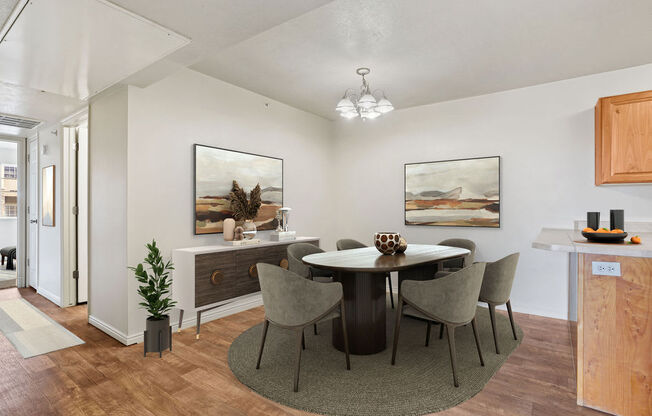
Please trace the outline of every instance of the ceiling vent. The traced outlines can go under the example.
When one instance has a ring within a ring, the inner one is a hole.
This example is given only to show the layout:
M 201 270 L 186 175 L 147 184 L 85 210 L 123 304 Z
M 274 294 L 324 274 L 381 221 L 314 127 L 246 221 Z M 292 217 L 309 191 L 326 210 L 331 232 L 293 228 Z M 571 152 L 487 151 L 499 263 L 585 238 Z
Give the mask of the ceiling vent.
M 21 117 L 12 115 L 4 114 L 0 114 L 0 125 L 20 128 L 27 129 L 32 129 L 42 123 L 36 120 Z

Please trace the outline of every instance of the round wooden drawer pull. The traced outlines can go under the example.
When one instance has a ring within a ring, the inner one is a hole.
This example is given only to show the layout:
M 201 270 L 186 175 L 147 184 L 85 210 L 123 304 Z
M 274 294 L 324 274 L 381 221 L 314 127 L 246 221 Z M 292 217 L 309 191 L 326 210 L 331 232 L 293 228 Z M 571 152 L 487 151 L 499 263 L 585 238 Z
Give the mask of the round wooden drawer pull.
M 279 266 L 282 268 L 287 270 L 289 267 L 289 262 L 287 258 L 284 258 L 280 261 Z
M 258 273 L 257 268 L 255 264 L 254 264 L 250 266 L 248 270 L 248 273 L 250 277 L 255 279 L 258 278 Z
M 218 285 L 223 280 L 224 276 L 224 275 L 220 270 L 217 270 L 213 271 L 210 277 L 211 284 L 214 285 Z

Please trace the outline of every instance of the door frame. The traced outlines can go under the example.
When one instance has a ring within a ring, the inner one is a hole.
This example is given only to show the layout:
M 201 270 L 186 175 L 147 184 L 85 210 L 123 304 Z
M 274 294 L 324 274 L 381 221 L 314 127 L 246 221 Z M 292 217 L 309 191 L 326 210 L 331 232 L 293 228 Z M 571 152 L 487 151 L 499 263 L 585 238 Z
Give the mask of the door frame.
M 39 158 L 39 141 L 38 134 L 27 139 L 25 149 L 25 201 L 25 207 L 24 211 L 25 219 L 23 228 L 25 235 L 25 248 L 26 258 L 29 258 L 30 265 L 33 263 L 36 272 L 34 277 L 35 283 L 32 287 L 37 291 L 39 282 L 39 265 L 38 261 L 39 257 L 39 226 L 37 222 L 35 237 L 35 249 L 34 258 L 30 257 L 29 248 L 30 241 L 29 218 L 35 209 L 36 220 L 39 221 L 40 199 L 40 181 Z M 29 172 L 28 168 L 31 163 L 35 163 L 37 172 L 36 177 L 36 183 L 32 184 L 28 179 Z M 31 187 L 36 187 L 36 207 L 28 207 L 29 195 L 31 192 Z M 30 279 L 32 278 L 29 273 L 29 267 L 25 260 L 25 283 L 24 287 L 30 287 Z M 36 143 L 36 151 L 34 155 L 29 154 L 29 149 L 32 143 Z M 28 157 L 33 157 L 35 160 L 28 160 Z
M 0 140 L 8 142 L 13 142 L 17 144 L 17 174 L 18 172 L 17 185 L 18 196 L 17 219 L 16 266 L 16 283 L 17 287 L 25 287 L 26 281 L 26 241 L 26 227 L 27 221 L 25 220 L 27 215 L 26 208 L 26 179 L 25 175 L 26 171 L 26 138 L 22 137 L 0 135 Z

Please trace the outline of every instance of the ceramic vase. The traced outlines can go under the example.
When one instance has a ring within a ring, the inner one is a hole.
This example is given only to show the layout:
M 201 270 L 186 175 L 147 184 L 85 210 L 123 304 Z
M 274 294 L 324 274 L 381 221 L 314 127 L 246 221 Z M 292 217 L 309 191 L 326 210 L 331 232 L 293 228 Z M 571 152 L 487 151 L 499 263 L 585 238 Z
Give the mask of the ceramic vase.
M 225 241 L 233 241 L 234 237 L 235 224 L 235 220 L 232 218 L 228 218 L 223 221 L 223 236 Z
M 244 231 L 244 235 L 246 239 L 252 239 L 256 236 L 257 230 L 256 226 L 253 220 L 245 220 L 243 224 L 242 225 Z
M 396 232 L 378 232 L 374 234 L 374 245 L 382 254 L 387 255 L 393 255 L 399 246 L 400 240 L 400 234 Z

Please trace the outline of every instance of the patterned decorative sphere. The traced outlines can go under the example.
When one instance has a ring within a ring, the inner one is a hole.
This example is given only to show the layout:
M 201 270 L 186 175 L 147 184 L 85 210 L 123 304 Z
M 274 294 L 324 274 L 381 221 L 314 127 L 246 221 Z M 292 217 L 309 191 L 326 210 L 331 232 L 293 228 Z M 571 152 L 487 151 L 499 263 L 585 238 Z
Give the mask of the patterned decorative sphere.
M 396 251 L 399 246 L 400 238 L 400 234 L 396 232 L 376 232 L 374 235 L 374 245 L 382 254 L 387 255 L 392 255 Z
M 399 243 L 397 249 L 396 248 L 396 253 L 404 253 L 406 250 L 408 246 L 406 239 L 404 237 L 400 237 Z

